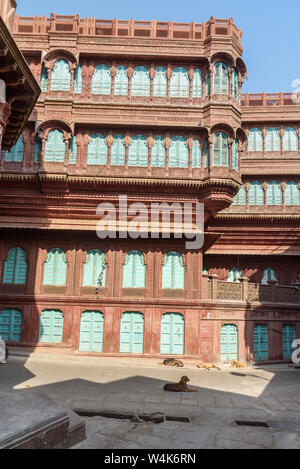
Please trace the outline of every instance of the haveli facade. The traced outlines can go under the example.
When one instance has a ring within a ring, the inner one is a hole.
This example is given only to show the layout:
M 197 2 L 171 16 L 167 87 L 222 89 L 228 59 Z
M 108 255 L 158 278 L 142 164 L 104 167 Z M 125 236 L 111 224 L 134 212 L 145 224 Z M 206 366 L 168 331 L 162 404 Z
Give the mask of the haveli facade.
M 226 363 L 236 358 L 250 363 L 291 360 L 293 339 L 300 336 L 300 271 L 297 266 L 300 251 L 299 232 L 299 171 L 300 107 L 293 95 L 287 93 L 242 95 L 242 86 L 248 72 L 242 58 L 241 32 L 231 20 L 210 19 L 207 23 L 196 24 L 85 19 L 51 14 L 50 18 L 14 18 L 14 37 L 42 91 L 28 123 L 13 149 L 2 153 L 0 172 L 1 184 L 0 217 L 1 238 L 0 255 L 0 329 L 11 347 L 94 355 L 176 356 Z M 117 205 L 119 194 L 126 195 L 129 203 L 205 204 L 205 241 L 202 249 L 186 249 L 186 240 L 177 238 L 174 228 L 171 239 L 164 238 L 161 222 L 159 239 L 123 239 L 119 225 L 117 239 L 100 240 L 96 235 L 97 207 L 102 203 Z

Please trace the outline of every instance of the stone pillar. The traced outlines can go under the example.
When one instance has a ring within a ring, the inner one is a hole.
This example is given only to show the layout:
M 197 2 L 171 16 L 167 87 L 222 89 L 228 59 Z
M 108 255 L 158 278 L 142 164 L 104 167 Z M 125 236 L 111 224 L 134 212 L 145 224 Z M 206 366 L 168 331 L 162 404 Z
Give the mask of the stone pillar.
M 240 277 L 239 280 L 242 285 L 242 301 L 246 302 L 248 298 L 248 288 L 249 278 L 247 277 Z

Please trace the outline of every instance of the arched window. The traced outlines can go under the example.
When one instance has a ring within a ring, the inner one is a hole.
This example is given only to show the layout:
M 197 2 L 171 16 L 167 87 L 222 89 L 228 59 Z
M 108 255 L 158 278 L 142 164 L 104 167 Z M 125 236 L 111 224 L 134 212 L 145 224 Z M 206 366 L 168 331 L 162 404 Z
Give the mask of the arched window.
M 279 152 L 281 148 L 281 140 L 278 128 L 270 128 L 267 130 L 266 137 L 266 151 L 269 152 L 274 151 Z
M 170 84 L 170 95 L 171 97 L 180 98 L 188 98 L 189 96 L 189 78 L 188 73 L 186 69 L 182 67 L 178 67 L 176 68 L 175 68 L 171 77 Z
M 146 267 L 143 254 L 138 251 L 130 251 L 126 256 L 125 263 L 123 267 L 123 288 L 145 288 L 146 276 Z
M 90 141 L 88 145 L 87 160 L 87 165 L 107 165 L 108 153 L 108 148 L 106 140 L 106 136 L 103 134 L 95 134 L 90 137 Z
M 133 96 L 150 96 L 150 77 L 149 70 L 147 67 L 143 66 L 137 66 L 134 70 L 133 77 L 132 75 L 131 94 Z
M 172 140 L 169 151 L 169 167 L 178 168 L 188 168 L 189 164 L 189 152 L 187 144 L 187 139 L 182 136 L 174 136 Z
M 201 71 L 200 69 L 196 69 L 194 70 L 193 85 L 193 97 L 196 98 L 201 98 L 202 96 L 202 80 Z
M 95 287 L 99 286 L 104 288 L 106 284 L 106 270 L 105 255 L 103 251 L 99 250 L 92 250 L 87 253 L 86 261 L 84 266 L 83 283 L 83 287 Z
M 229 155 L 228 142 L 228 138 L 226 134 L 221 132 L 217 132 L 214 137 L 213 146 L 213 165 L 216 166 L 228 166 Z
M 78 65 L 76 69 L 74 83 L 74 93 L 77 94 L 81 94 L 82 90 L 82 66 L 80 65 Z
M 41 79 L 40 83 L 41 91 L 43 92 L 47 92 L 48 88 L 48 72 L 47 68 L 43 66 L 41 74 Z
M 210 146 L 208 140 L 209 139 L 206 139 L 204 149 L 204 167 L 206 168 L 210 167 Z
M 104 64 L 100 64 L 95 67 L 94 73 L 92 79 L 92 94 L 97 95 L 110 95 L 111 91 L 111 84 L 112 82 L 110 70 L 109 66 Z
M 261 182 L 259 181 L 254 181 L 250 183 L 249 196 L 249 205 L 264 205 L 264 190 Z
M 246 205 L 247 201 L 247 194 L 244 184 L 240 189 L 239 191 L 233 199 L 233 205 Z
M 64 139 L 64 135 L 62 131 L 57 129 L 54 129 L 49 132 L 45 147 L 45 151 L 44 160 L 50 162 L 64 162 L 65 158 L 66 149 L 66 145 Z
M 283 141 L 283 151 L 298 151 L 298 144 L 299 146 L 297 132 L 295 128 L 286 128 L 284 132 Z
M 75 136 L 74 135 L 71 139 L 70 144 L 69 161 L 70 164 L 76 164 L 77 162 L 78 147 L 77 146 L 77 137 Z
M 68 61 L 64 60 L 57 60 L 55 63 L 51 76 L 51 91 L 68 91 L 70 90 L 71 80 L 71 75 Z
M 192 156 L 192 167 L 195 168 L 201 168 L 201 148 L 200 141 L 196 139 L 193 141 Z
M 153 96 L 156 97 L 166 97 L 167 95 L 167 82 L 166 69 L 163 67 L 157 67 L 156 69 L 156 73 L 154 78 L 153 91 Z
M 126 150 L 124 140 L 124 135 L 114 135 L 113 138 L 113 142 L 111 148 L 111 165 L 116 166 L 124 166 L 125 164 L 125 154 Z
M 267 285 L 268 283 L 268 281 L 276 281 L 278 285 L 278 277 L 277 273 L 274 269 L 270 268 L 268 268 L 263 270 L 261 282 L 262 285 Z
M 282 189 L 280 183 L 276 181 L 272 181 L 268 183 L 267 196 L 267 205 L 282 205 Z
M 127 73 L 127 68 L 123 65 L 121 65 L 117 67 L 117 72 L 115 76 L 114 94 L 117 95 L 126 96 L 128 95 L 129 79 Z
M 250 131 L 248 139 L 248 151 L 251 152 L 263 152 L 263 137 L 261 129 L 257 128 L 251 128 Z
M 227 281 L 229 282 L 233 282 L 237 283 L 242 276 L 243 278 L 243 274 L 241 270 L 237 268 L 231 268 L 228 273 Z
M 152 150 L 151 163 L 152 167 L 165 167 L 166 160 L 166 150 L 164 142 L 164 137 L 157 134 L 154 138 L 154 145 L 152 146 Z
M 231 90 L 233 98 L 237 100 L 239 99 L 239 92 L 238 77 L 238 73 L 236 69 L 234 68 L 232 72 L 231 81 Z
M 24 154 L 24 141 L 22 135 L 21 135 L 18 140 L 16 144 L 10 151 L 6 151 L 5 154 L 5 161 L 8 162 L 23 162 Z
M 42 145 L 42 141 L 40 137 L 37 135 L 35 138 L 34 158 L 34 162 L 37 163 L 39 163 L 41 160 Z
M 237 139 L 233 141 L 232 148 L 232 169 L 236 170 L 237 172 L 239 169 L 239 142 Z
M 285 204 L 288 205 L 300 205 L 300 194 L 299 185 L 297 182 L 293 181 L 289 181 L 286 183 L 285 192 Z
M 67 273 L 67 266 L 66 255 L 63 250 L 58 248 L 54 248 L 49 251 L 47 257 L 46 261 L 44 265 L 44 272 L 43 285 L 64 286 L 66 285 Z
M 219 62 L 215 64 L 214 69 L 214 74 L 213 78 L 214 82 L 214 94 L 228 94 L 228 82 L 229 78 L 228 73 L 228 68 L 226 64 L 222 62 Z
M 40 317 L 39 340 L 40 343 L 61 343 L 63 336 L 63 326 L 64 320 L 63 313 L 58 310 L 44 310 Z
M 131 141 L 129 148 L 128 161 L 128 165 L 131 166 L 148 167 L 149 151 L 147 142 L 147 138 L 143 135 L 133 135 Z
M 206 97 L 209 97 L 211 92 L 211 81 L 209 69 L 207 69 L 206 74 L 206 89 L 205 91 Z
M 26 284 L 27 275 L 27 271 L 28 265 L 26 259 L 26 253 L 22 248 L 18 247 L 13 247 L 15 248 L 10 249 L 8 253 L 7 258 L 4 265 L 4 269 L 3 284 L 17 284 L 22 285 Z
M 162 289 L 185 289 L 185 268 L 182 255 L 177 252 L 171 252 L 165 255 L 162 271 Z
M 3 309 L 0 314 L 0 336 L 4 341 L 9 342 L 21 342 L 22 329 L 22 325 L 23 319 L 21 310 L 16 309 Z

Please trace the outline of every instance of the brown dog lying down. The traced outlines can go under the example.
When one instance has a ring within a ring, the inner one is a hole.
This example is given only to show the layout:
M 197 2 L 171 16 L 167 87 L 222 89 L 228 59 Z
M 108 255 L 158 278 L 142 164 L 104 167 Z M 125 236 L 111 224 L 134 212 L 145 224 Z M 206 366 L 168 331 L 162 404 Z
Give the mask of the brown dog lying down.
M 199 365 L 195 365 L 198 367 L 196 368 L 202 368 L 208 371 L 211 369 L 216 369 L 220 371 L 222 370 L 214 364 L 210 363 L 203 363 Z
M 166 358 L 161 364 L 161 365 L 168 366 L 173 366 L 182 367 L 184 366 L 183 362 L 179 360 L 175 360 L 174 358 Z
M 248 367 L 247 364 L 246 364 L 242 362 L 240 362 L 236 360 L 235 360 L 231 362 L 231 368 L 246 368 Z
M 164 386 L 164 390 L 166 391 L 173 392 L 197 392 L 197 390 L 192 388 L 189 388 L 186 383 L 190 381 L 188 377 L 187 376 L 183 376 L 180 380 L 180 382 L 178 383 L 169 383 Z

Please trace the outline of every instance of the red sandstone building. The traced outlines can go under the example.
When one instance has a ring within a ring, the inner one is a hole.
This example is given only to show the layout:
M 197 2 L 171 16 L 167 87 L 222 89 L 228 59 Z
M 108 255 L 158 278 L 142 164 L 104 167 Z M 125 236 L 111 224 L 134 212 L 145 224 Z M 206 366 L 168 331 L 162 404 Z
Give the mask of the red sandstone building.
M 165 356 L 176 355 L 205 361 L 228 362 L 235 359 L 251 362 L 291 360 L 293 339 L 300 336 L 300 289 L 297 261 L 300 253 L 299 228 L 299 181 L 300 107 L 291 93 L 244 95 L 240 92 L 248 71 L 242 59 L 241 32 L 231 20 L 214 20 L 199 24 L 84 19 L 53 14 L 49 17 L 22 18 L 15 15 L 13 35 L 43 91 L 18 141 L 11 151 L 2 153 L 0 172 L 1 184 L 0 215 L 1 240 L 0 251 L 0 332 L 12 347 L 78 354 Z M 170 239 L 163 238 L 163 222 L 159 224 L 160 238 L 99 239 L 96 234 L 97 206 L 102 203 L 117 205 L 120 194 L 126 195 L 129 203 L 205 204 L 205 240 L 202 249 L 186 249 L 186 239 L 178 239 L 174 231 Z

